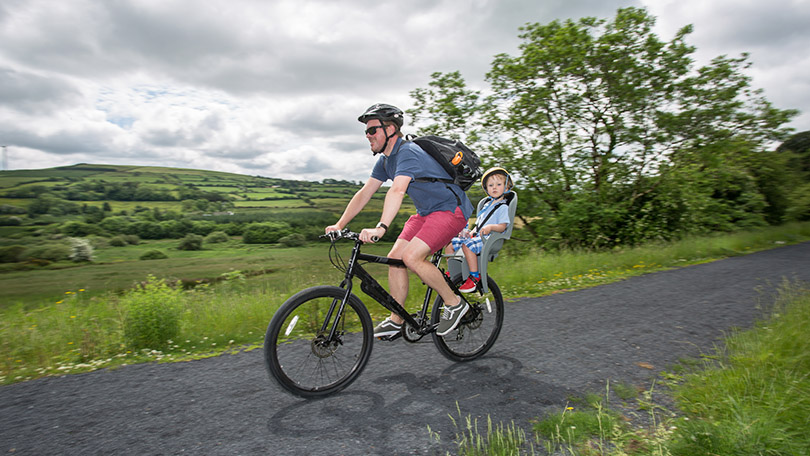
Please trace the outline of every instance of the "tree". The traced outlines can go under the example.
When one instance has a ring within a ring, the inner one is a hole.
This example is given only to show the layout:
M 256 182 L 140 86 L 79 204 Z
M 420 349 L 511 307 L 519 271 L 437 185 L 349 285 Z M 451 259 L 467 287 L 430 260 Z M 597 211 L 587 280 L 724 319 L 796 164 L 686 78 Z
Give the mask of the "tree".
M 463 103 L 465 111 L 446 118 L 480 119 L 480 126 L 463 127 L 481 133 L 481 141 L 489 152 L 489 159 L 514 172 L 521 195 L 520 217 L 541 242 L 573 245 L 606 246 L 672 236 L 686 232 L 764 223 L 762 196 L 752 183 L 751 158 L 770 142 L 784 137 L 788 130 L 781 127 L 797 112 L 775 109 L 750 86 L 750 78 L 742 72 L 748 67 L 747 57 L 719 57 L 703 68 L 695 68 L 691 55 L 695 50 L 685 42 L 692 27 L 683 27 L 666 43 L 651 32 L 655 20 L 644 9 L 624 8 L 611 21 L 593 18 L 527 25 L 521 29 L 519 56 L 497 55 L 487 76 L 492 93 L 475 106 Z M 434 76 L 431 90 L 414 91 L 421 116 L 448 112 L 445 92 L 465 101 L 468 90 L 458 84 L 460 77 Z M 711 207 L 722 212 L 722 224 L 715 221 Z M 726 191 L 724 186 L 729 185 L 740 191 Z
M 792 135 L 777 148 L 777 152 L 784 153 L 792 153 L 791 161 L 791 165 L 806 176 L 810 181 L 810 131 L 803 131 Z
M 477 108 L 480 98 L 480 92 L 467 89 L 466 83 L 459 71 L 445 74 L 438 72 L 432 74 L 432 80 L 427 89 L 415 89 L 410 94 L 415 103 L 415 108 L 408 110 L 408 114 L 412 116 L 414 124 L 429 121 L 434 122 L 420 128 L 419 135 L 434 135 L 447 136 L 456 139 L 463 139 L 468 145 L 473 146 L 476 142 L 479 135 L 475 128 L 476 123 L 472 115 L 477 112 Z

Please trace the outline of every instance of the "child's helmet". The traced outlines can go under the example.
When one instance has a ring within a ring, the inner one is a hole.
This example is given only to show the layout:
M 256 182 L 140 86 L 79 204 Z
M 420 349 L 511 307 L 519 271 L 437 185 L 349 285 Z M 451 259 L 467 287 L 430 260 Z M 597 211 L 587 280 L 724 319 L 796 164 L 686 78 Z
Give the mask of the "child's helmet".
M 486 193 L 486 182 L 489 177 L 494 174 L 503 174 L 506 178 L 506 190 L 504 191 L 509 191 L 513 188 L 514 184 L 510 174 L 502 167 L 494 167 L 487 170 L 483 175 L 481 179 L 481 185 Z

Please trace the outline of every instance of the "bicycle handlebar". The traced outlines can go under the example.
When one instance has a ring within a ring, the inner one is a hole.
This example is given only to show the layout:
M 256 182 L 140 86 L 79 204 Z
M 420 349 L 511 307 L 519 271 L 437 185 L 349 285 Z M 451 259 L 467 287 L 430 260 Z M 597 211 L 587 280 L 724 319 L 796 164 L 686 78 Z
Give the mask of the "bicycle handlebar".
M 349 239 L 355 241 L 359 241 L 359 233 L 353 232 L 347 228 L 342 229 L 344 230 L 336 231 L 332 231 L 318 237 L 325 238 L 329 238 L 332 242 L 336 241 L 340 239 Z M 374 235 L 371 239 L 372 242 L 377 242 L 380 238 Z

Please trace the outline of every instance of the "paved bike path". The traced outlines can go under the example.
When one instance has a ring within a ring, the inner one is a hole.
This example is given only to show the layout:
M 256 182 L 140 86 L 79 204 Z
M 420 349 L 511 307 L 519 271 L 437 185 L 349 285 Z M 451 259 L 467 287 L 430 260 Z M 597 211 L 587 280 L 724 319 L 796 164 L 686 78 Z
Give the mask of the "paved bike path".
M 773 289 L 785 279 L 810 280 L 810 242 L 696 266 L 650 274 L 595 288 L 506 303 L 505 327 L 489 355 L 472 363 L 454 364 L 440 355 L 428 338 L 417 344 L 376 342 L 369 365 L 357 381 L 341 394 L 320 400 L 303 400 L 284 394 L 270 384 L 263 365 L 261 350 L 184 363 L 139 365 L 84 374 L 38 380 L 0 387 L 0 454 L 138 455 L 157 454 L 253 455 L 344 454 L 348 455 L 442 454 L 455 448 L 452 441 L 456 430 L 449 416 L 464 426 L 466 417 L 478 420 L 480 433 L 485 433 L 487 416 L 496 422 L 514 422 L 528 432 L 531 419 L 563 408 L 571 396 L 604 391 L 605 381 L 629 383 L 648 389 L 654 375 L 682 357 L 709 351 L 729 327 L 749 327 L 761 314 L 757 304 L 771 304 Z M 440 444 L 429 437 L 427 426 L 442 437 Z M 493 265 L 493 275 L 497 277 L 497 263 Z

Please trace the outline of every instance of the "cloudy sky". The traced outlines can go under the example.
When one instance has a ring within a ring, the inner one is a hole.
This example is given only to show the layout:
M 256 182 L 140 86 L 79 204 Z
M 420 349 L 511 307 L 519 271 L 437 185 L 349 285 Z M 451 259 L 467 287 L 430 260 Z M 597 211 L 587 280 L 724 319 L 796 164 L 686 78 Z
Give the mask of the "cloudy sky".
M 9 169 L 43 168 L 81 163 L 173 166 L 306 180 L 329 178 L 366 180 L 373 161 L 357 117 L 370 104 L 381 101 L 407 108 L 411 106 L 410 90 L 427 86 L 432 72 L 460 70 L 472 88 L 486 89 L 483 79 L 496 53 L 517 54 L 518 27 L 526 23 L 592 16 L 611 19 L 619 7 L 642 6 L 658 19 L 656 32 L 666 41 L 681 27 L 692 23 L 696 29 L 687 41 L 698 48 L 698 63 L 707 63 L 713 56 L 751 53 L 753 85 L 765 90 L 765 96 L 779 108 L 797 108 L 803 112 L 791 125 L 798 131 L 810 130 L 810 26 L 810 0 L 422 0 L 370 2 L 349 0 L 4 0 L 0 4 L 0 145 L 7 145 Z

